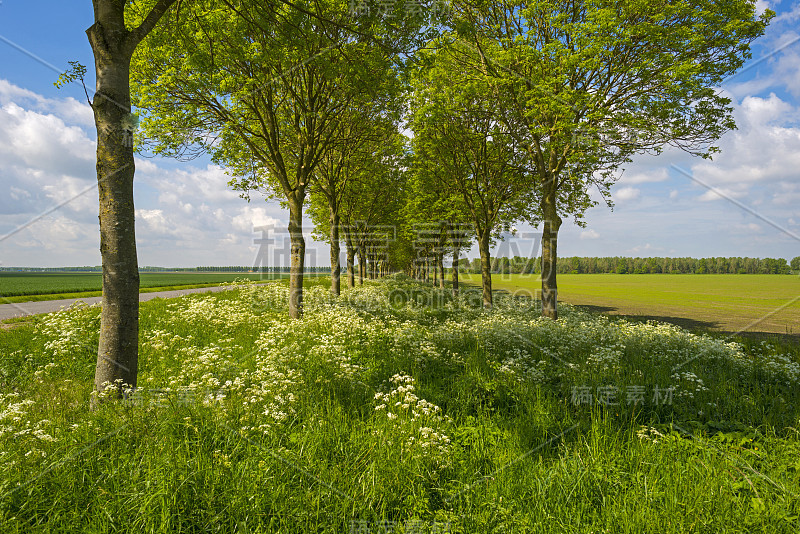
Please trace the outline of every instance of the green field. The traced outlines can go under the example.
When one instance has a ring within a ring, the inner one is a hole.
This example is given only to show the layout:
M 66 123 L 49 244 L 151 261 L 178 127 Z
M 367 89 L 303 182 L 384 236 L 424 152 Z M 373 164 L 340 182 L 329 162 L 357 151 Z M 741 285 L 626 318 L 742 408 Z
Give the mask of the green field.
M 72 272 L 0 272 L 0 297 L 10 297 L 30 295 L 51 295 L 98 291 L 102 290 L 102 278 L 100 273 Z M 209 285 L 230 282 L 238 278 L 246 278 L 254 280 L 282 278 L 288 275 L 281 273 L 225 273 L 159 272 L 157 273 L 140 273 L 140 287 L 144 288 Z
M 740 330 L 787 334 L 800 334 L 800 277 L 792 275 L 741 275 L 647 274 L 643 275 L 591 274 L 558 274 L 559 301 L 577 305 L 589 306 L 593 310 L 606 313 L 667 321 L 692 329 L 735 332 Z M 541 281 L 534 275 L 494 275 L 492 288 L 539 296 Z M 472 274 L 462 277 L 466 283 L 480 283 L 480 276 Z

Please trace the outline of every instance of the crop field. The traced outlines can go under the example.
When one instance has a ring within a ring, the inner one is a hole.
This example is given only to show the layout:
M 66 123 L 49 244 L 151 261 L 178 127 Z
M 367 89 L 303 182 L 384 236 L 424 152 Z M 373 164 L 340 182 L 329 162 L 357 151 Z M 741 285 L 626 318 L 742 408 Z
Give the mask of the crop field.
M 792 275 L 663 274 L 627 275 L 607 274 L 558 274 L 558 298 L 560 302 L 585 306 L 604 313 L 667 321 L 692 329 L 733 332 L 741 331 L 800 335 L 800 276 Z M 493 288 L 520 294 L 539 295 L 541 283 L 537 275 L 493 275 Z M 463 275 L 464 282 L 480 284 L 479 275 Z
M 0 272 L 0 296 L 6 297 L 32 295 L 72 293 L 98 291 L 102 290 L 102 278 L 100 273 L 71 272 L 48 273 L 44 272 Z M 211 285 L 227 282 L 231 282 L 238 278 L 245 278 L 253 280 L 281 278 L 287 276 L 282 273 L 223 273 L 160 272 L 156 273 L 140 273 L 140 287 L 145 288 L 182 286 L 206 284 Z
M 575 533 L 798 532 L 800 522 L 800 368 L 798 347 L 751 340 L 735 343 L 660 323 L 632 322 L 563 305 L 559 322 L 540 318 L 532 301 L 499 294 L 493 311 L 483 310 L 478 288 L 465 288 L 459 296 L 397 275 L 331 296 L 325 278 L 307 279 L 303 319 L 288 319 L 286 281 L 258 285 L 244 282 L 230 291 L 142 303 L 138 388 L 123 402 L 109 402 L 89 411 L 98 339 L 99 307 L 93 306 L 38 316 L 0 335 L 0 532 L 53 532 L 452 533 Z

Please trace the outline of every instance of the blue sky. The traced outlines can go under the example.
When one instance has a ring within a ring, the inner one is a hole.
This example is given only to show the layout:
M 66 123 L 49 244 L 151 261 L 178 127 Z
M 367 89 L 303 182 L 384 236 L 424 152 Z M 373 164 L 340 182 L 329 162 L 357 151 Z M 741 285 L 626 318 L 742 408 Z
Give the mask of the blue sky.
M 800 253 L 800 1 L 759 2 L 759 8 L 769 7 L 779 14 L 754 47 L 752 61 L 720 88 L 733 100 L 738 129 L 725 135 L 719 143 L 722 151 L 711 161 L 694 159 L 674 150 L 656 157 L 639 157 L 627 168 L 613 190 L 615 210 L 600 206 L 587 212 L 585 230 L 566 221 L 559 237 L 560 256 L 739 256 L 792 258 Z M 79 61 L 91 69 L 93 57 L 84 32 L 93 20 L 90 0 L 0 0 L 0 178 L 5 194 L 0 195 L 0 266 L 96 265 L 100 263 L 94 164 L 94 124 L 82 87 L 75 84 L 57 90 L 52 84 L 70 61 Z M 191 163 L 141 158 L 137 160 L 136 195 L 138 250 L 140 265 L 184 266 L 205 265 L 252 265 L 259 251 L 253 227 L 273 223 L 279 231 L 287 225 L 287 214 L 276 204 L 255 197 L 249 204 L 227 188 L 225 170 L 199 159 Z M 536 253 L 535 230 L 520 223 L 518 236 L 501 243 L 494 252 L 531 256 Z M 328 265 L 328 247 L 309 240 L 309 264 Z M 276 236 L 279 250 L 284 234 Z

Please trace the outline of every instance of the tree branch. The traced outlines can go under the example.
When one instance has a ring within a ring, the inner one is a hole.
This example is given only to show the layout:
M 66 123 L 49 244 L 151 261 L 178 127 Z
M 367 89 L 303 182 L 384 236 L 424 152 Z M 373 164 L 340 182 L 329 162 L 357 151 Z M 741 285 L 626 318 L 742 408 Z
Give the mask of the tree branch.
M 151 31 L 166 12 L 177 0 L 159 0 L 151 10 L 142 23 L 135 29 L 130 32 L 127 38 L 127 43 L 131 50 L 135 48 L 147 35 Z

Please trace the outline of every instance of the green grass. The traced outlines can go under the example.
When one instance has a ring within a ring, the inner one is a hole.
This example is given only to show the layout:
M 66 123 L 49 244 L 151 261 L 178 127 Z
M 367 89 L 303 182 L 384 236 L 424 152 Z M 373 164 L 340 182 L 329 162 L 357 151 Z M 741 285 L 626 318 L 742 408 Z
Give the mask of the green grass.
M 564 306 L 558 323 L 540 319 L 533 303 L 499 296 L 494 312 L 481 310 L 479 293 L 468 289 L 457 301 L 447 292 L 400 279 L 369 283 L 332 300 L 325 279 L 309 279 L 302 321 L 287 318 L 285 282 L 141 304 L 139 391 L 128 404 L 108 403 L 93 413 L 88 410 L 98 335 L 98 307 L 42 316 L 0 333 L 0 532 L 384 532 L 387 520 L 399 532 L 507 533 L 562 532 L 797 532 L 800 527 L 800 369 L 798 349 L 752 342 L 743 348 L 667 325 L 631 323 Z M 596 394 L 619 388 L 618 404 L 600 402 Z M 674 388 L 670 402 L 654 400 L 654 390 Z M 646 390 L 643 399 L 627 403 L 627 393 L 637 386 Z M 590 402 L 576 395 L 583 387 L 594 395 Z
M 658 274 L 636 275 L 596 274 L 558 274 L 558 301 L 576 305 L 589 306 L 596 310 L 614 314 L 669 321 L 694 329 L 734 332 L 745 329 L 754 332 L 789 334 L 800 334 L 800 277 L 792 275 L 728 275 Z M 539 296 L 541 282 L 536 275 L 494 275 L 493 288 Z M 464 282 L 479 283 L 481 278 L 476 275 L 465 275 Z
M 0 272 L 0 297 L 10 297 L 36 295 L 45 295 L 47 300 L 54 298 L 72 298 L 59 295 L 80 293 L 85 297 L 87 292 L 99 292 L 102 288 L 102 277 L 100 273 L 73 272 L 69 273 L 15 272 Z M 244 278 L 253 280 L 282 278 L 288 275 L 281 273 L 188 273 L 184 272 L 160 273 L 140 273 L 140 288 L 171 288 L 205 287 Z
M 0 304 L 31 302 L 68 299 L 80 298 L 97 297 L 102 296 L 102 291 L 85 291 L 83 292 L 46 294 L 36 295 L 27 295 L 12 297 L 0 297 Z M 141 288 L 139 293 L 148 293 L 187 289 L 214 287 L 220 285 L 220 283 L 202 283 L 198 284 L 167 286 L 160 286 Z M 283 276 L 273 276 L 272 279 L 278 279 L 283 278 Z

